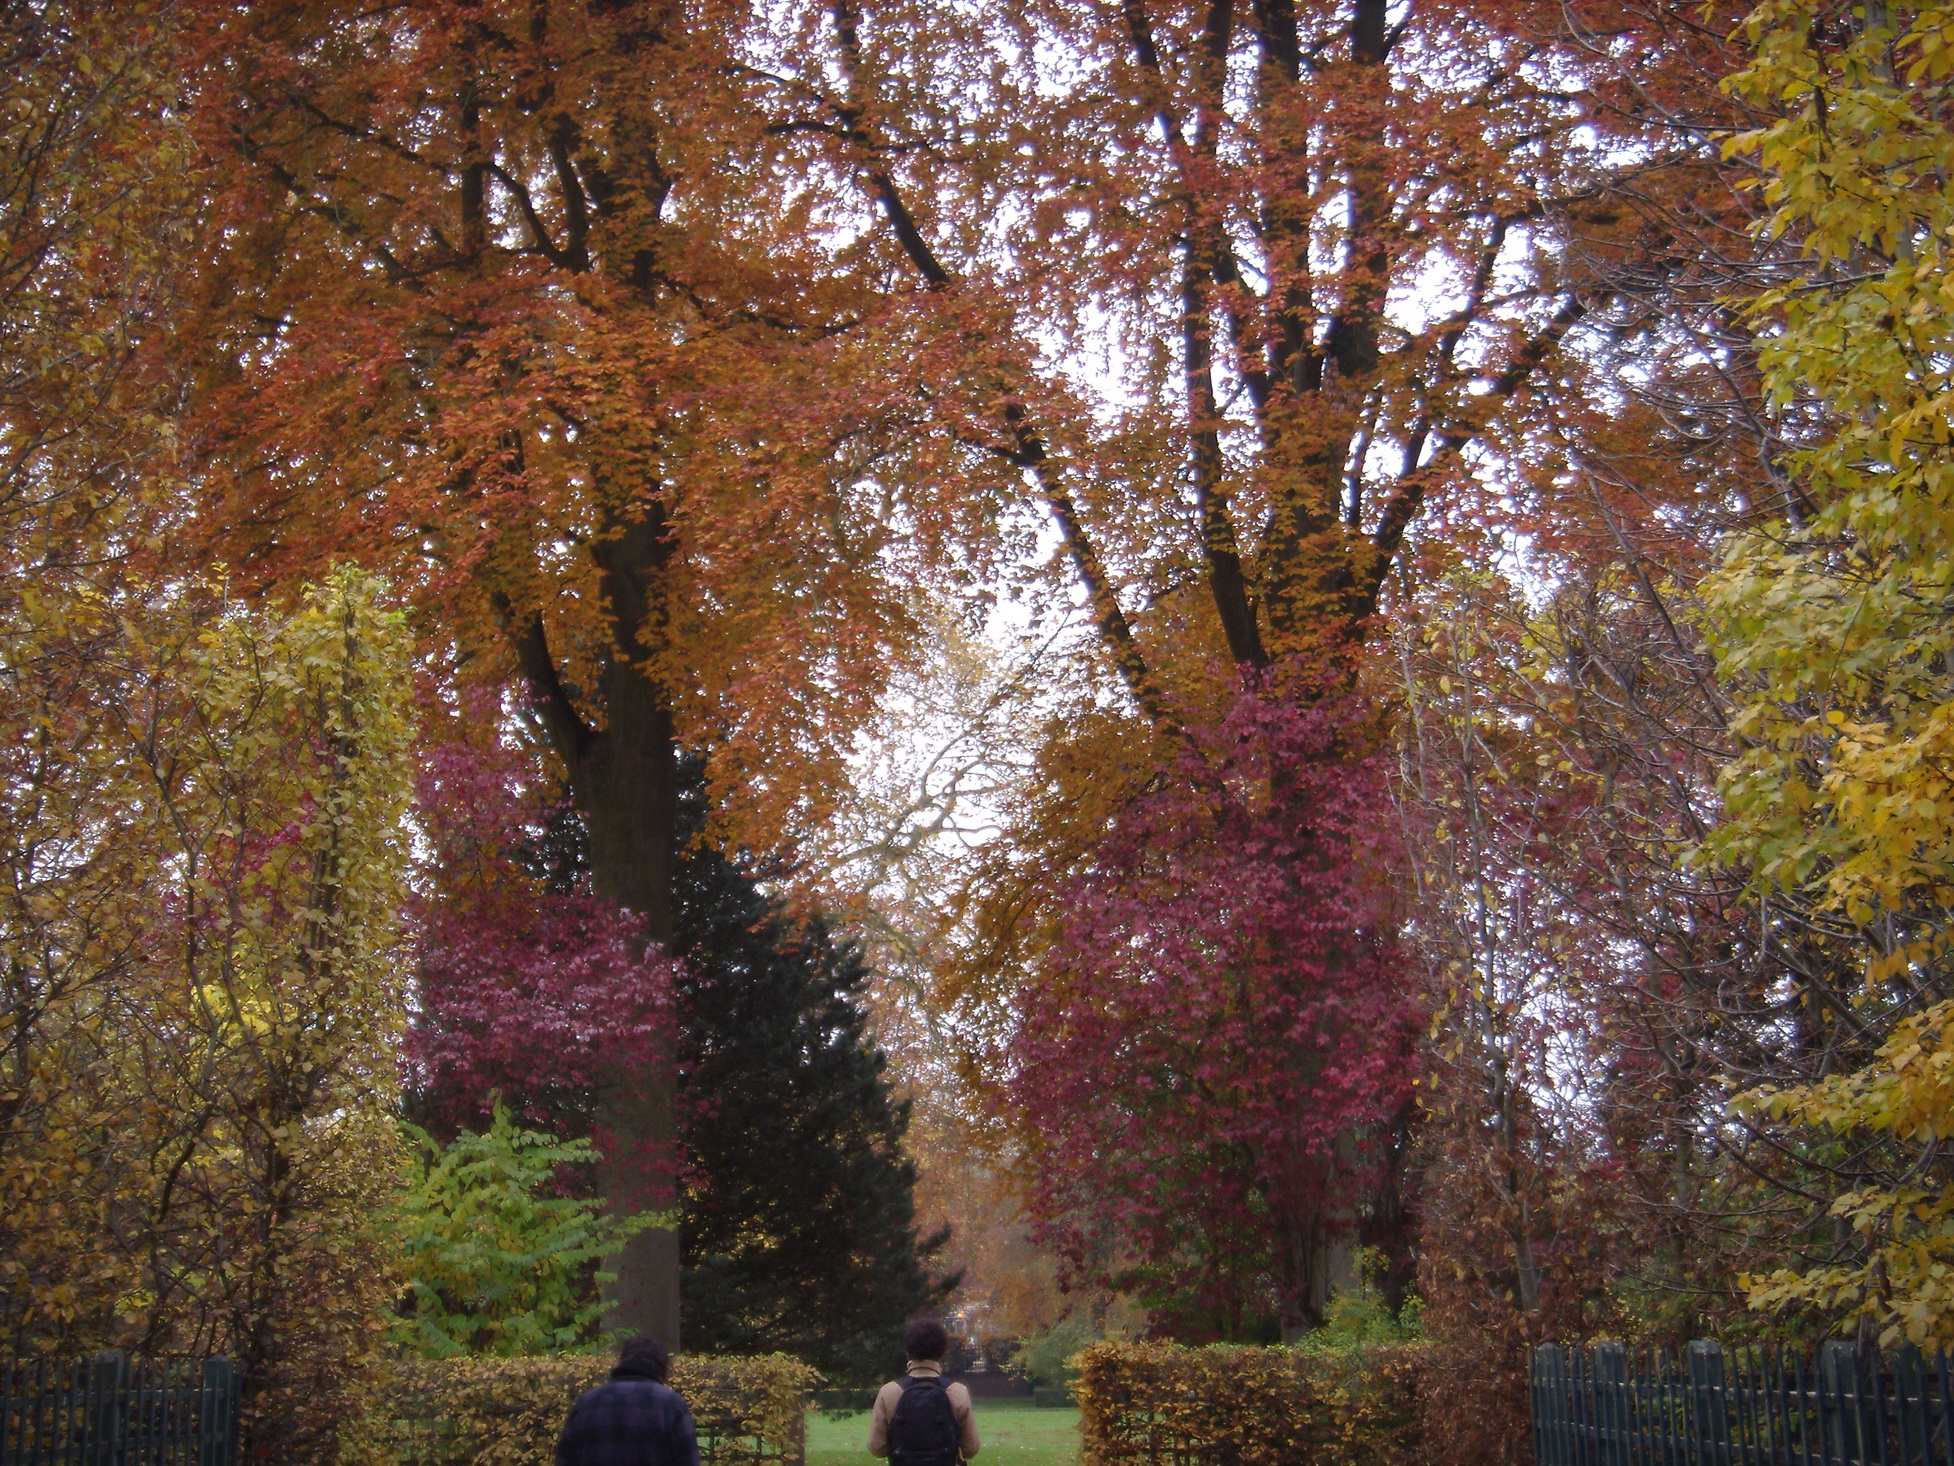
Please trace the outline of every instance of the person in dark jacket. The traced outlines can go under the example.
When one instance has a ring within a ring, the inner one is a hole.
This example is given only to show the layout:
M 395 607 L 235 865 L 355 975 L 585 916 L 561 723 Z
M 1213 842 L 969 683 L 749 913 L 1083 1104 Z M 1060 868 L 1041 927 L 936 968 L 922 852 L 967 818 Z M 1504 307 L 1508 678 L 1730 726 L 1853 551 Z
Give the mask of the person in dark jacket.
M 608 1382 L 584 1393 L 573 1406 L 557 1443 L 554 1466 L 700 1466 L 694 1421 L 682 1399 L 664 1383 L 668 1367 L 667 1350 L 649 1335 L 627 1339 Z

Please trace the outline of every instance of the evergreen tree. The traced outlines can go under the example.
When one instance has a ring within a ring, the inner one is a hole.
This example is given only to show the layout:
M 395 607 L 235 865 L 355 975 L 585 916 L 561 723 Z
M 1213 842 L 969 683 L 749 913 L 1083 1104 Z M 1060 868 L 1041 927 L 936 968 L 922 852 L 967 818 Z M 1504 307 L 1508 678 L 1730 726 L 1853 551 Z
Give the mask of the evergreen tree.
M 900 1151 L 909 1106 L 890 1095 L 883 1056 L 866 1033 L 862 994 L 869 974 L 859 952 L 817 915 L 793 915 L 764 886 L 769 871 L 695 843 L 682 858 L 675 883 L 675 950 L 683 960 L 678 990 L 686 1183 L 683 1206 L 682 1334 L 689 1350 L 742 1353 L 784 1350 L 815 1364 L 836 1385 L 865 1381 L 899 1348 L 902 1326 L 917 1310 L 940 1302 L 955 1281 L 934 1276 L 928 1262 L 948 1235 L 917 1238 L 913 1206 L 914 1167 Z M 695 766 L 684 780 L 682 816 L 687 834 L 697 834 L 707 813 L 703 776 Z

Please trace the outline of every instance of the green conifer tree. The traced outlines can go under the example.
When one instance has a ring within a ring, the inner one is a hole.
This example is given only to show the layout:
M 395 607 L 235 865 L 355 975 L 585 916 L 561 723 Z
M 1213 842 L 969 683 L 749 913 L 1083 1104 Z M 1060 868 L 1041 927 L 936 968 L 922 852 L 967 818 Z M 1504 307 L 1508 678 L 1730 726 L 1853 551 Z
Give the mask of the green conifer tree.
M 900 1149 L 909 1107 L 891 1095 L 883 1056 L 867 1033 L 862 997 L 869 974 L 860 954 L 817 915 L 793 915 L 766 886 L 774 871 L 697 843 L 682 860 L 675 885 L 675 946 L 685 965 L 678 996 L 687 1177 L 683 1200 L 682 1332 L 687 1349 L 710 1352 L 787 1351 L 818 1367 L 835 1386 L 869 1382 L 899 1356 L 902 1325 L 918 1310 L 939 1303 L 955 1281 L 934 1275 L 929 1262 L 948 1234 L 918 1238 L 913 1205 L 914 1167 Z M 707 813 L 704 779 L 695 767 L 684 780 L 683 817 L 687 835 L 697 834 Z

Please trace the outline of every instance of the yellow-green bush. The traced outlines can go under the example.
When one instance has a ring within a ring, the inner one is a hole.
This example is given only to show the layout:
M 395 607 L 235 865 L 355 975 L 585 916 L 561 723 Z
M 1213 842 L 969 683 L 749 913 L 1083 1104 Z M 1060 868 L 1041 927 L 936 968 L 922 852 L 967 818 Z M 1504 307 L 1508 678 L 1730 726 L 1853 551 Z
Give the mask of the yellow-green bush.
M 606 1379 L 612 1360 L 597 1355 L 541 1358 L 466 1358 L 402 1361 L 395 1365 L 373 1455 L 393 1466 L 549 1466 L 560 1429 L 576 1396 Z M 805 1415 L 809 1393 L 821 1378 L 812 1368 L 785 1356 L 727 1357 L 686 1355 L 673 1359 L 670 1383 L 689 1405 L 698 1429 L 703 1466 L 765 1461 L 797 1466 L 805 1456 Z
M 1418 1457 L 1416 1388 L 1422 1353 L 1417 1345 L 1384 1345 L 1335 1350 L 1222 1346 L 1195 1348 L 1154 1344 L 1101 1343 L 1080 1354 L 1075 1392 L 1081 1406 L 1082 1466 L 1393 1466 Z

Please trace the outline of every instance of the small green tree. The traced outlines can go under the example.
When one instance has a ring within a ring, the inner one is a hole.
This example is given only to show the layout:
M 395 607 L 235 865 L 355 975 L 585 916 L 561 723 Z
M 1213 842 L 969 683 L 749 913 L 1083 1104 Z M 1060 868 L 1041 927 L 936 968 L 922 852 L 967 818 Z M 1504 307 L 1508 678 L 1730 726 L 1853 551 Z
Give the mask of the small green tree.
M 395 1342 L 426 1357 L 441 1358 L 467 1353 L 509 1356 L 585 1348 L 605 1342 L 600 1317 L 608 1306 L 590 1285 L 592 1271 L 601 1259 L 659 1220 L 652 1215 L 617 1217 L 604 1214 L 598 1199 L 558 1194 L 561 1169 L 592 1166 L 599 1156 L 587 1139 L 564 1140 L 515 1126 L 505 1105 L 496 1104 L 490 1125 L 482 1134 L 463 1130 L 445 1147 L 417 1127 L 405 1126 L 413 1148 L 398 1218 L 401 1258 L 409 1286 L 395 1326 Z

